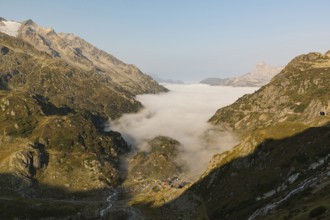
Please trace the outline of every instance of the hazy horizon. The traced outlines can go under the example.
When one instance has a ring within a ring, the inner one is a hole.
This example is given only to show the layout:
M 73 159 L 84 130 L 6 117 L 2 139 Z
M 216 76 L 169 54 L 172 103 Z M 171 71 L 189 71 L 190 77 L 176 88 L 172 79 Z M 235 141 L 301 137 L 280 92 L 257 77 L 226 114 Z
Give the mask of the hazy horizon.
M 197 82 L 208 77 L 218 77 L 223 78 L 241 75 L 250 71 L 257 63 L 264 61 L 275 66 L 284 66 L 295 56 L 310 52 L 325 52 L 330 49 L 330 31 L 328 27 L 330 2 L 325 0 L 311 1 L 307 0 L 277 1 L 259 1 L 255 0 L 247 1 L 210 1 L 150 1 L 146 0 L 136 1 L 107 1 L 103 0 L 95 1 L 80 1 L 76 0 L 66 1 L 36 1 L 2 0 L 0 4 L 0 16 L 10 20 L 22 21 L 31 19 L 42 26 L 54 28 L 56 32 L 69 32 L 81 37 L 101 49 L 106 51 L 126 63 L 134 64 L 147 74 L 153 74 L 165 79 L 181 80 L 191 82 Z

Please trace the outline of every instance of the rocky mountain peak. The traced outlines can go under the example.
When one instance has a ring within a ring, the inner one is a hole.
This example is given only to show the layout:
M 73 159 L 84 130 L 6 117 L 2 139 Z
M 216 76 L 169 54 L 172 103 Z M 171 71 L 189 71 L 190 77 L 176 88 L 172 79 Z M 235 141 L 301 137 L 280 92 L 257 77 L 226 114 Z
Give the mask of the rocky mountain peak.
M 261 61 L 261 62 L 256 65 L 258 66 L 264 66 L 268 65 L 265 61 Z
M 326 55 L 320 54 L 322 53 L 315 52 L 311 52 L 311 53 L 300 55 L 294 58 L 287 66 L 293 66 L 297 63 L 300 63 L 305 64 L 309 62 L 319 61 L 319 60 L 323 59 L 327 59 Z
M 8 35 L 13 36 L 17 36 L 20 28 L 21 27 L 21 23 L 13 21 L 7 21 L 7 20 L 2 18 L 2 20 L 0 20 L 0 32 L 2 32 Z
M 326 56 L 330 56 L 330 50 L 325 53 Z
M 35 26 L 39 26 L 31 19 L 29 19 L 23 22 L 22 21 L 22 25 Z
M 262 78 L 267 77 L 267 79 L 271 78 L 275 75 L 279 73 L 283 68 L 284 67 L 277 67 L 270 65 L 265 62 L 261 62 L 256 65 L 250 73 L 246 74 L 247 75 L 252 76 L 256 78 Z
M 70 39 L 68 40 L 72 40 L 78 37 L 73 33 L 67 33 L 61 32 L 57 34 L 59 35 L 59 36 L 63 38 Z
M 250 72 L 241 76 L 223 79 L 217 78 L 209 78 L 201 81 L 201 83 L 210 84 L 210 85 L 235 86 L 247 86 L 258 87 L 262 86 L 266 84 L 277 74 L 284 68 L 280 66 L 278 67 L 270 65 L 263 61 L 259 63 L 258 63 Z
M 108 80 L 117 84 L 117 88 L 120 88 L 126 92 L 134 94 L 150 93 L 154 93 L 168 91 L 163 87 L 161 86 L 149 76 L 141 72 L 136 66 L 126 64 L 112 55 L 94 46 L 80 37 L 74 35 L 74 34 L 58 33 L 52 28 L 46 28 L 40 26 L 30 19 L 24 22 L 2 21 L 5 25 L 0 27 L 0 32 L 3 32 L 9 35 L 17 37 L 31 44 L 36 48 L 47 53 L 53 57 L 57 57 L 74 66 L 81 69 L 91 71 L 98 71 L 103 74 L 107 75 Z

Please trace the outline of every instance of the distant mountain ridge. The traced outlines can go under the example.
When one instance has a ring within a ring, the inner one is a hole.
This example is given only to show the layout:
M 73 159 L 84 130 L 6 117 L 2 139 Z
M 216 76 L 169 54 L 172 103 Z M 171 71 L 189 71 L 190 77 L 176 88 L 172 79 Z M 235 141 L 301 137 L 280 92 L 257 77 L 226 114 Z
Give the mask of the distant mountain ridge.
M 260 87 L 269 83 L 271 79 L 283 69 L 283 67 L 278 67 L 272 66 L 264 62 L 260 62 L 262 63 L 257 64 L 252 71 L 244 75 L 236 77 L 230 78 L 220 79 L 222 78 L 208 78 L 201 81 L 200 82 L 200 83 L 207 84 L 214 86 L 231 86 L 252 87 Z
M 150 74 L 150 75 L 153 79 L 159 83 L 163 83 L 178 84 L 183 84 L 185 83 L 181 80 L 168 79 L 164 79 L 160 77 L 159 76 L 154 74 Z

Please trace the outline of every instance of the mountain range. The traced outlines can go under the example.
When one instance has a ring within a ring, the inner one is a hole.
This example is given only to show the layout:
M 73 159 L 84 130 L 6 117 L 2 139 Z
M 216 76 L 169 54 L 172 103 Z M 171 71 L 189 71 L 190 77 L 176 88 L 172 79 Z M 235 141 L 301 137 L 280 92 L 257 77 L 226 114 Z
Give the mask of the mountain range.
M 228 132 L 237 137 L 238 143 L 233 149 L 214 155 L 203 175 L 193 180 L 187 176 L 185 166 L 177 158 L 181 149 L 180 143 L 170 137 L 159 136 L 146 141 L 146 150 L 137 152 L 129 146 L 119 133 L 104 128 L 107 122 L 118 118 L 125 113 L 135 113 L 144 106 L 134 97 L 138 94 L 167 92 L 167 90 L 133 65 L 128 65 L 73 34 L 56 33 L 53 29 L 40 27 L 31 20 L 23 22 L 8 21 L 0 17 L 0 219 L 229 219 L 328 219 L 330 207 L 330 147 L 330 53 L 311 53 L 297 56 L 266 84 L 252 94 L 245 95 L 229 106 L 220 109 L 208 120 L 217 133 Z M 244 78 L 250 82 L 236 85 L 260 86 L 267 81 L 255 80 L 252 73 Z M 265 64 L 259 64 L 256 69 L 268 70 Z
M 236 77 L 230 78 L 220 79 L 222 78 L 208 78 L 201 81 L 199 82 L 203 84 L 208 84 L 214 86 L 227 86 L 248 87 L 260 87 L 269 83 L 272 78 L 280 72 L 283 68 L 284 67 L 278 67 L 272 66 L 264 62 L 260 62 L 262 63 L 257 64 L 252 71 L 244 75 Z
M 153 79 L 159 83 L 163 83 L 178 84 L 183 84 L 185 83 L 181 80 L 168 79 L 164 79 L 155 74 L 150 74 L 150 75 Z

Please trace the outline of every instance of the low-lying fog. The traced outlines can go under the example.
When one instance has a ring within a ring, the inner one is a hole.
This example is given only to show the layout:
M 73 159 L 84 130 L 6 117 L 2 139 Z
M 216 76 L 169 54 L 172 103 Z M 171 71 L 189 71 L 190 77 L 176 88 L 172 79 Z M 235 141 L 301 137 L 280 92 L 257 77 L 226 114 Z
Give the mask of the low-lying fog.
M 170 84 L 162 84 L 170 90 L 170 92 L 156 95 L 140 95 L 136 98 L 144 105 L 144 109 L 135 114 L 126 114 L 116 121 L 111 122 L 110 126 L 112 130 L 119 131 L 128 142 L 140 150 L 144 150 L 144 142 L 159 135 L 168 136 L 179 141 L 182 145 L 182 152 L 178 158 L 186 163 L 189 167 L 191 172 L 199 174 L 203 171 L 214 154 L 225 151 L 233 147 L 237 142 L 233 136 L 215 131 L 213 126 L 207 123 L 208 119 L 220 108 L 232 103 L 244 94 L 255 92 L 256 88 L 224 87 L 199 84 L 188 84 L 184 85 Z

